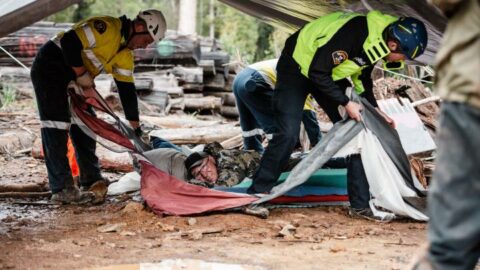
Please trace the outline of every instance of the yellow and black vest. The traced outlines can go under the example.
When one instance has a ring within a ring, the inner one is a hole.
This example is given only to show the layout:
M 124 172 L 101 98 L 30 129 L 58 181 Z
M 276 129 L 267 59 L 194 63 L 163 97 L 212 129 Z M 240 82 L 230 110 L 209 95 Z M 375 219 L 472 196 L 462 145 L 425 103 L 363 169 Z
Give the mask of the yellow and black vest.
M 294 59 L 300 67 L 302 74 L 308 78 L 310 66 L 317 50 L 327 43 L 337 32 L 340 28 L 353 18 L 362 15 L 357 13 L 345 12 L 335 12 L 315 20 L 305 25 L 300 31 L 293 54 Z M 383 39 L 382 34 L 385 28 L 392 23 L 398 20 L 398 18 L 375 11 L 372 11 L 367 14 L 368 36 L 363 45 L 363 48 L 372 65 L 391 52 Z M 332 77 L 334 81 L 350 77 L 354 83 L 356 92 L 360 94 L 365 90 L 359 78 L 363 69 L 368 66 L 367 64 L 360 66 L 353 61 L 348 59 L 332 69 Z
M 103 71 L 112 75 L 116 80 L 124 82 L 134 82 L 133 74 L 134 66 L 134 60 L 133 51 L 126 47 L 121 48 L 126 42 L 121 33 L 122 23 L 119 18 L 105 16 L 100 17 L 93 17 L 75 24 L 72 28 L 76 33 L 82 44 L 83 49 L 81 54 L 84 65 L 92 76 L 96 76 Z M 64 32 L 61 32 L 52 40 L 58 44 Z

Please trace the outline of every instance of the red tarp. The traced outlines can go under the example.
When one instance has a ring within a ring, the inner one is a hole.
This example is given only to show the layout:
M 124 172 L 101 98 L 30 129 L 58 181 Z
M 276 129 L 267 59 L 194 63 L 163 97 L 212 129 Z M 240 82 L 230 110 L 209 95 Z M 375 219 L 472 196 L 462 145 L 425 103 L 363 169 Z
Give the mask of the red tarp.
M 222 210 L 247 205 L 257 200 L 259 198 L 248 195 L 219 191 L 187 183 L 158 169 L 152 165 L 144 161 L 140 161 L 142 166 L 141 185 L 141 194 L 149 207 L 157 214 L 189 215 L 212 211 Z
M 142 166 L 141 185 L 141 194 L 148 206 L 157 214 L 189 215 L 234 208 L 250 204 L 258 200 L 258 198 L 250 195 L 220 191 L 190 184 L 158 169 L 148 162 L 144 161 L 140 161 Z M 71 91 L 70 93 L 72 104 L 72 108 L 80 120 L 91 130 L 96 134 L 106 139 L 116 143 L 136 152 L 135 148 L 124 134 L 114 126 L 86 112 L 86 101 Z M 349 197 L 340 195 L 328 195 L 330 196 L 280 197 L 270 202 L 273 203 L 316 202 L 341 201 L 347 201 Z M 99 109 L 108 113 L 113 113 L 110 109 L 99 106 L 99 102 L 90 100 L 89 104 L 94 106 Z M 103 105 L 106 102 L 100 100 Z M 98 95 L 97 99 L 102 99 Z

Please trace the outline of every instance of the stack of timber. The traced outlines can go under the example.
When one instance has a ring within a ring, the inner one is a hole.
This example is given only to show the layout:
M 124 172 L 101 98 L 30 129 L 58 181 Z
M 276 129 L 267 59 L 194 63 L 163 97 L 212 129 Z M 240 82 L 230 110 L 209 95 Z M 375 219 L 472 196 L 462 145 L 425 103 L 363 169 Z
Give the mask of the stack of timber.
M 179 111 L 185 111 L 189 113 L 218 114 L 235 119 L 239 117 L 231 87 L 235 75 L 230 73 L 228 65 L 230 57 L 227 53 L 221 50 L 221 45 L 218 41 L 207 38 L 185 35 L 179 35 L 176 31 L 168 30 L 165 39 L 144 49 L 135 50 L 135 84 L 138 92 L 140 107 L 143 113 L 154 115 L 166 113 L 175 113 Z M 59 32 L 69 29 L 73 24 L 67 23 L 38 22 L 0 39 L 0 45 L 25 65 L 30 66 L 40 47 Z M 113 107 L 121 109 L 116 86 L 111 77 L 102 75 L 96 79 L 96 83 L 102 95 L 107 98 Z M 0 66 L 18 66 L 18 64 L 5 53 L 0 50 Z

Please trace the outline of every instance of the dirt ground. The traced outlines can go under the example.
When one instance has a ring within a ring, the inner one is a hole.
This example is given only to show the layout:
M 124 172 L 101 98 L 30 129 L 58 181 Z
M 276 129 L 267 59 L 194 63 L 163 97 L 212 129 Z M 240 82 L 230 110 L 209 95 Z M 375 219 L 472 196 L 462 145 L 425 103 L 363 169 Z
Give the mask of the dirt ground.
M 165 259 L 186 258 L 218 262 L 260 266 L 266 269 L 403 269 L 418 251 L 425 240 L 425 224 L 411 221 L 400 221 L 384 224 L 349 218 L 344 207 L 326 207 L 303 209 L 273 209 L 268 219 L 263 219 L 238 213 L 219 213 L 192 217 L 158 216 L 143 207 L 135 195 L 110 197 L 103 205 L 91 206 L 29 205 L 39 200 L 6 199 L 0 200 L 0 241 L 2 248 L 0 255 L 0 269 L 78 269 L 145 262 L 158 262 Z M 25 182 L 46 181 L 46 176 L 43 161 L 27 157 L 8 161 L 1 156 L 1 182 L 21 180 Z M 279 233 L 284 227 L 291 228 L 284 237 Z M 121 175 L 109 173 L 107 177 L 111 180 Z M 44 199 L 39 202 L 48 202 Z
M 107 202 L 98 206 L 76 206 L 38 205 L 33 203 L 48 202 L 48 198 L 30 199 L 0 199 L 0 241 L 2 248 L 0 255 L 0 269 L 80 269 L 129 264 L 158 262 L 168 259 L 194 259 L 216 262 L 256 266 L 267 269 L 404 269 L 425 242 L 426 224 L 407 220 L 383 224 L 350 218 L 343 207 L 298 208 L 294 209 L 272 209 L 267 220 L 239 213 L 217 213 L 193 217 L 157 216 L 139 203 L 139 196 L 134 194 L 106 198 Z M 19 183 L 47 183 L 46 169 L 43 160 L 33 159 L 29 152 L 0 154 L 0 184 Z M 25 104 L 20 102 L 11 107 L 15 109 L 0 117 L 0 133 L 11 131 L 33 132 L 39 137 L 39 125 L 31 99 Z M 105 176 L 111 181 L 117 180 L 122 174 L 105 171 Z

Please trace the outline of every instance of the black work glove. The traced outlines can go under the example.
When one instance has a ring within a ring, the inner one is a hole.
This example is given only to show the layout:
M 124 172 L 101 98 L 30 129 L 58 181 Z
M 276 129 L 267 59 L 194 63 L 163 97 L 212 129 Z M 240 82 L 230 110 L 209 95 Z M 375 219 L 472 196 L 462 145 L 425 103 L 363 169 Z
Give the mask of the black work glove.
M 141 138 L 143 134 L 143 132 L 140 126 L 134 129 L 134 131 L 136 136 Z

